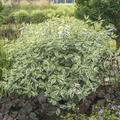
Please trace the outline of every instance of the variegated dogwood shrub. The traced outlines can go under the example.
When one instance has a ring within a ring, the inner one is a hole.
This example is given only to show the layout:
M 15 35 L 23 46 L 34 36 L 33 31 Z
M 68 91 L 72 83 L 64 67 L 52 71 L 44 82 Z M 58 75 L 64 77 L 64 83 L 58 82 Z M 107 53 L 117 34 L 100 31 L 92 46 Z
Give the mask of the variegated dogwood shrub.
M 70 18 L 66 19 L 54 19 L 47 22 L 38 24 L 39 25 L 29 24 L 30 25 L 25 24 L 20 36 L 14 43 L 10 45 L 8 50 L 9 56 L 9 60 L 11 60 L 11 69 L 4 72 L 4 76 L 6 83 L 4 87 L 5 91 L 9 94 L 14 93 L 20 95 L 34 96 L 38 94 L 43 91 L 48 98 L 49 102 L 53 104 L 53 105 L 57 105 L 63 108 L 70 108 L 74 106 L 78 101 L 82 100 L 99 86 L 102 82 L 101 78 L 100 71 L 106 69 L 108 65 L 105 57 L 109 57 L 111 55 L 111 51 L 109 48 L 108 41 L 112 39 L 108 35 L 107 30 L 101 29 L 101 25 L 97 23 L 93 26 L 89 27 L 85 22 Z

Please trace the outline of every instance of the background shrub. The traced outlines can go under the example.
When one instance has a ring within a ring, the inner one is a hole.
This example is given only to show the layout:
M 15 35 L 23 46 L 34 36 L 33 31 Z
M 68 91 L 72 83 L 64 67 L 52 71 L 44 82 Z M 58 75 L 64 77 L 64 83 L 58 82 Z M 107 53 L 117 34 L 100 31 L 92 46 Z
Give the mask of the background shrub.
M 6 19 L 6 24 L 12 23 L 10 24 L 15 24 L 15 20 L 16 22 L 15 18 L 14 13 L 12 13 L 9 15 L 8 16 Z M 22 20 L 21 21 L 22 23 Z
M 59 6 L 57 10 L 61 10 L 65 12 L 66 15 L 72 17 L 70 16 L 74 16 L 75 8 L 75 6 L 68 6 L 70 5 L 66 6 L 62 5 L 64 6 Z
M 31 17 L 31 22 L 34 23 L 39 23 L 43 22 L 48 19 L 47 12 L 48 11 L 41 10 L 43 11 L 38 10 L 34 10 L 33 12 L 32 10 Z
M 55 17 L 58 17 L 59 18 L 63 16 L 66 16 L 66 13 L 63 9 L 59 8 L 61 9 L 58 8 L 55 12 Z
M 5 17 L 2 15 L 0 15 L 0 24 L 1 26 L 4 22 L 5 21 Z
M 107 35 L 107 31 L 101 29 L 100 25 L 96 23 L 95 27 L 89 27 L 85 22 L 74 19 L 56 19 L 47 22 L 36 25 L 33 24 L 29 25 L 25 25 L 20 37 L 16 42 L 9 47 L 9 58 L 12 62 L 11 70 L 10 70 L 4 74 L 5 80 L 7 81 L 4 87 L 5 91 L 9 93 L 15 93 L 21 95 L 33 96 L 38 94 L 39 92 L 44 91 L 50 102 L 54 105 L 59 105 L 63 108 L 70 108 L 78 102 L 83 99 L 100 85 L 102 75 L 100 73 L 101 69 L 105 75 L 104 70 L 108 64 L 105 63 L 106 57 L 108 57 L 111 52 L 108 46 L 108 40 L 112 39 Z M 102 64 L 104 66 L 102 69 Z
M 4 24 L 8 24 L 10 21 L 10 23 L 14 22 L 12 13 L 16 10 L 10 6 L 6 5 L 4 5 L 0 15 L 2 16 L 3 20 L 2 24 L 0 25 Z
M 0 12 L 3 8 L 3 6 L 1 2 L 0 3 Z
M 63 6 L 61 5 L 60 7 L 59 5 L 55 11 L 55 17 L 67 16 L 72 17 L 70 16 L 74 16 L 74 10 L 75 10 L 74 6 Z
M 52 9 L 48 9 L 46 10 L 45 11 L 45 12 L 48 18 L 51 19 L 55 17 L 55 11 L 57 11 Z
M 3 6 L 1 2 L 0 3 L 0 25 L 3 24 L 4 20 L 4 17 L 1 12 L 2 12 L 3 8 Z
M 77 5 L 76 14 L 78 18 L 80 18 L 84 19 L 84 16 L 89 16 L 90 19 L 94 21 L 96 21 L 103 20 L 104 26 L 109 24 L 110 23 L 114 24 L 115 28 L 116 26 L 117 31 L 117 35 L 119 35 L 119 36 L 117 40 L 117 47 L 120 47 L 120 15 L 119 17 L 120 9 L 120 0 L 113 0 L 115 1 L 111 0 L 76 0 Z
M 28 12 L 24 10 L 18 10 L 20 11 L 16 11 L 14 14 L 15 22 L 20 23 L 24 22 L 25 23 L 29 22 L 30 17 Z
M 26 5 L 24 4 L 20 6 L 16 6 L 16 9 L 19 9 L 17 10 L 21 9 L 26 10 L 30 12 L 32 10 L 44 10 L 51 9 L 56 10 L 57 8 L 57 6 L 56 5 L 44 4 L 38 4 L 40 5 L 35 4 L 31 3 L 33 4 Z
M 38 5 L 30 4 L 31 5 L 27 5 L 17 6 L 19 5 L 12 7 L 8 5 L 4 5 L 1 9 L 0 17 L 0 21 L 1 25 L 4 24 L 12 23 L 13 25 L 16 21 L 16 23 L 30 23 L 28 22 L 37 23 L 42 22 L 49 18 L 52 19 L 50 18 L 57 17 L 63 17 L 70 16 L 68 17 L 74 16 L 74 12 L 75 8 L 74 6 L 68 6 L 60 5 L 62 6 L 54 5 L 54 6 L 46 4 L 42 5 Z

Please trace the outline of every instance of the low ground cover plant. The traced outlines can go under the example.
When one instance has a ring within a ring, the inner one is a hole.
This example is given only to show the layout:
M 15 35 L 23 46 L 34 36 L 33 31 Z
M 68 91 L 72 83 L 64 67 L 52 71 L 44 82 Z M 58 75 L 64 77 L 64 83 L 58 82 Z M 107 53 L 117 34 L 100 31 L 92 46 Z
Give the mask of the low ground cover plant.
M 115 104 L 109 103 L 106 107 L 100 108 L 99 106 L 99 110 L 96 111 L 96 113 L 93 113 L 89 116 L 87 116 L 83 114 L 77 113 L 78 114 L 73 113 L 75 114 L 71 113 L 67 113 L 66 115 L 60 115 L 62 116 L 58 119 L 61 120 L 119 120 L 120 118 L 120 105 L 119 104 Z
M 107 107 L 103 108 L 100 109 L 99 114 L 99 120 L 119 120 L 120 118 L 120 105 L 118 104 L 109 104 Z
M 93 116 L 89 117 L 85 115 L 81 114 L 76 114 L 68 113 L 67 115 L 61 116 L 59 120 L 98 120 L 98 117 L 97 116 Z
M 108 35 L 106 30 L 103 29 L 101 30 L 100 24 L 96 23 L 94 27 L 93 26 L 89 27 L 85 22 L 74 19 L 67 19 L 54 19 L 47 22 L 36 25 L 32 24 L 28 25 L 24 25 L 24 27 L 21 33 L 21 36 L 17 39 L 15 43 L 10 45 L 8 49 L 9 54 L 9 59 L 11 62 L 11 69 L 5 71 L 4 76 L 6 83 L 4 89 L 8 94 L 14 93 L 20 95 L 34 96 L 44 91 L 45 94 L 48 98 L 49 102 L 62 108 L 70 108 L 74 106 L 78 101 L 85 99 L 85 97 L 93 91 L 95 91 L 97 87 L 101 84 L 101 70 L 105 74 L 108 64 L 106 61 L 106 57 L 110 57 L 111 51 L 108 46 L 108 40 L 112 40 Z

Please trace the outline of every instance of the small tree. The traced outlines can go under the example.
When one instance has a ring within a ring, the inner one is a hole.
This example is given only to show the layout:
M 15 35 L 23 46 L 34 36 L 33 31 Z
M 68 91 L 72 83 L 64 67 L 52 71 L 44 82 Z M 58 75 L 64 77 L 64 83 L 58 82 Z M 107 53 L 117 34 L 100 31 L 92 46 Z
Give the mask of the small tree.
M 101 16 L 101 19 L 105 20 L 104 21 L 104 25 L 109 24 L 107 23 L 112 23 L 116 28 L 117 29 L 117 33 L 118 37 L 116 41 L 117 43 L 117 47 L 120 47 L 120 0 L 76 0 L 77 6 L 76 14 L 78 18 L 84 18 L 84 15 L 88 15 L 90 18 L 90 19 L 95 21 L 99 19 Z

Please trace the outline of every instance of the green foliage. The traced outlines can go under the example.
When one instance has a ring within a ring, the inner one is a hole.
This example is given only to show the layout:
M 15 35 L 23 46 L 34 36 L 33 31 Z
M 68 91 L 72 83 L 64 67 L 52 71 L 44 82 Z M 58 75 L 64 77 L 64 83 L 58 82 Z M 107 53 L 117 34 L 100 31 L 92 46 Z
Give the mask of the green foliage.
M 2 40 L 0 40 L 0 85 L 1 85 L 3 78 L 2 74 L 3 76 L 3 72 L 4 68 L 8 67 L 7 66 L 7 61 L 5 48 Z M 0 87 L 0 89 L 1 89 L 1 88 Z M 0 94 L 1 94 L 1 93 L 0 92 Z
M 3 24 L 5 19 L 3 15 L 0 15 L 0 25 L 2 25 Z
M 20 38 L 13 44 L 9 48 L 9 59 L 12 61 L 11 70 L 5 72 L 4 76 L 6 81 L 4 88 L 7 93 L 15 93 L 21 95 L 33 96 L 38 94 L 40 91 L 44 91 L 50 102 L 54 105 L 60 105 L 61 108 L 70 108 L 74 106 L 78 101 L 82 100 L 89 94 L 93 91 L 95 91 L 97 87 L 101 84 L 101 78 L 99 78 L 99 74 L 102 66 L 105 62 L 104 57 L 108 57 L 110 50 L 108 47 L 108 43 L 107 41 L 112 39 L 107 35 L 107 31 L 103 29 L 101 30 L 100 24 L 96 23 L 94 27 L 93 26 L 89 27 L 87 24 L 82 21 L 77 20 L 68 18 L 68 19 L 54 19 L 47 22 L 36 25 L 35 24 L 27 25 L 23 25 L 25 26 L 21 33 Z M 104 65 L 104 69 L 105 69 L 107 65 Z
M 68 113 L 66 116 L 62 116 L 61 119 L 62 120 L 88 120 L 87 117 L 86 117 L 82 115 L 72 114 Z
M 117 29 L 120 30 L 120 15 L 119 17 L 120 9 L 120 0 L 76 0 L 77 5 L 77 9 L 76 12 L 77 17 L 82 18 L 84 18 L 85 14 L 86 15 L 90 17 L 90 19 L 95 20 L 99 20 L 100 18 L 104 20 L 104 24 L 106 24 L 110 23 L 114 24 Z
M 31 4 L 27 5 L 23 4 L 23 5 L 17 7 L 16 5 L 16 9 L 19 9 L 17 10 L 22 9 L 27 10 L 29 12 L 32 10 L 44 10 L 51 9 L 56 10 L 58 6 L 54 5 L 46 4 L 37 4 L 39 5 L 35 4 Z
M 46 11 L 42 10 L 43 11 L 38 10 L 34 10 L 33 12 L 32 10 L 31 17 L 31 22 L 34 23 L 39 23 L 43 22 L 48 19 L 48 17 Z
M 6 18 L 5 23 L 6 24 L 13 23 L 13 25 L 16 21 L 17 23 L 18 21 L 18 19 L 17 21 L 14 15 L 14 13 L 9 14 Z M 18 22 L 21 22 L 23 21 L 21 20 Z
M 29 22 L 30 16 L 29 18 L 29 13 L 27 11 L 23 10 L 18 10 L 20 11 L 16 11 L 14 14 L 15 22 L 20 23 L 25 23 Z
M 0 3 L 0 12 L 3 8 L 3 6 L 1 2 Z
M 120 115 L 118 117 L 117 114 L 118 113 L 120 114 L 119 112 L 120 110 L 120 109 L 115 109 L 111 110 L 107 108 L 105 108 L 103 115 L 103 119 L 106 120 L 119 120 L 120 119 Z
M 47 16 L 50 20 L 51 19 L 55 17 L 56 10 L 51 9 L 47 9 L 45 10 L 44 11 L 44 12 Z
M 0 21 L 3 21 L 0 23 L 2 24 L 0 25 L 9 23 L 9 20 L 11 23 L 11 17 L 14 17 L 10 15 L 14 12 L 14 8 L 13 8 L 10 6 L 3 6 L 3 8 L 0 15 L 1 17 Z
M 4 19 L 3 15 L 1 13 L 2 9 L 3 11 L 3 6 L 1 2 L 0 3 L 0 25 L 3 23 Z
M 115 102 L 116 101 L 112 102 L 115 103 L 113 104 L 109 103 L 106 107 L 99 109 L 101 110 L 97 113 L 95 113 L 97 117 L 98 116 L 100 120 L 102 119 L 105 120 L 119 120 L 120 118 L 120 109 L 119 100 L 117 105 L 116 103 L 115 105 L 116 102 L 118 101 Z
M 5 47 L 4 48 L 3 43 L 1 40 L 0 42 L 0 96 L 4 94 L 4 83 L 5 83 L 3 79 L 3 74 L 4 68 L 5 70 L 8 66 L 8 61 L 7 61 Z
M 76 114 L 66 113 L 68 114 L 60 117 L 62 118 L 58 120 L 98 120 L 98 117 L 94 116 L 88 117 L 86 115 L 80 114 Z
M 3 6 L 2 9 L 0 8 L 1 11 L 0 16 L 0 22 L 1 26 L 3 24 L 13 23 L 14 25 L 15 21 L 17 23 L 37 23 L 42 22 L 48 19 L 48 18 L 50 19 L 54 17 L 59 17 L 74 16 L 74 8 L 75 10 L 74 6 L 67 6 L 61 5 L 63 6 L 58 6 L 54 5 L 54 6 L 46 4 L 42 5 L 36 5 L 32 4 L 34 5 L 26 5 L 18 6 L 14 6 L 14 8 L 8 5 Z
M 59 6 L 55 11 L 55 17 L 70 16 L 68 17 L 74 16 L 74 6 L 69 7 L 71 6 Z
M 0 41 L 0 81 L 2 78 L 2 69 L 4 66 L 5 53 L 4 52 L 2 43 Z
M 59 18 L 63 16 L 66 16 L 66 12 L 62 9 L 60 8 L 59 10 L 58 8 L 55 12 L 55 17 L 58 17 Z

